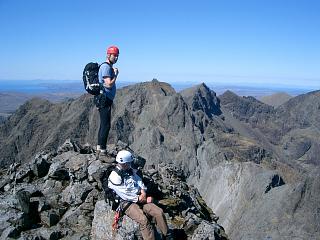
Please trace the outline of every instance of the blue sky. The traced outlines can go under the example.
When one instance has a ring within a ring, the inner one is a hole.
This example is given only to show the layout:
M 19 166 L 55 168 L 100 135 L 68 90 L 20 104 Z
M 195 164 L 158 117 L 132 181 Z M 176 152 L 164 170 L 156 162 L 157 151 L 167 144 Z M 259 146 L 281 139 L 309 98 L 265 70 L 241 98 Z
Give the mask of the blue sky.
M 103 62 L 105 58 L 105 48 L 112 44 L 119 45 L 120 55 L 117 65 L 120 70 L 118 81 L 148 81 L 154 78 L 167 82 L 192 82 L 197 83 L 244 84 L 256 86 L 284 85 L 320 89 L 320 1 L 298 0 L 213 1 L 115 1 L 27 0 L 0 0 L 0 27 L 1 31 L 0 44 L 0 79 L 11 80 L 31 80 L 35 79 L 54 80 L 76 80 L 81 78 L 83 68 L 86 63 L 92 61 Z

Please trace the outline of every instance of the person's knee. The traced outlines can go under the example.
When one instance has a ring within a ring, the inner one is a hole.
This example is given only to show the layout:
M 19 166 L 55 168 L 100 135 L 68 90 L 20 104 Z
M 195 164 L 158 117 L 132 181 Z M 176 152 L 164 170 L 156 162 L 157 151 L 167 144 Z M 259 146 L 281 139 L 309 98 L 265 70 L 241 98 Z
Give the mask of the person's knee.
M 158 210 L 153 212 L 153 217 L 157 219 L 164 218 L 165 218 L 165 217 L 164 213 L 162 209 Z
M 160 208 L 158 208 L 154 210 L 154 216 L 157 217 L 163 217 L 164 215 L 164 213 L 162 209 Z
M 154 217 L 160 216 L 164 216 L 164 212 L 163 212 L 162 208 L 161 208 L 156 205 L 152 203 L 151 203 L 144 205 L 144 211 L 148 214 Z
M 159 215 L 164 215 L 164 213 L 163 209 L 159 208 Z

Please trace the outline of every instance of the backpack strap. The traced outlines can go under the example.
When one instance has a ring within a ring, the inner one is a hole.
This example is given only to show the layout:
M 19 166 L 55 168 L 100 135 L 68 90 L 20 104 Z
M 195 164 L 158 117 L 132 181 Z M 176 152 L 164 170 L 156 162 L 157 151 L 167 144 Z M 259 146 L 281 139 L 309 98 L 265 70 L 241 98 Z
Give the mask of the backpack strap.
M 108 180 L 114 185 L 117 186 L 119 186 L 123 184 L 123 171 L 121 170 L 117 167 L 116 167 L 112 170 L 115 172 L 121 177 L 121 181 L 120 184 L 113 183 L 110 178 L 110 176 Z
M 116 184 L 111 181 L 109 177 L 109 180 L 113 185 L 118 186 L 122 185 L 125 178 L 134 174 L 133 171 L 134 170 L 130 168 L 130 169 L 126 171 L 124 170 L 122 170 L 117 167 L 116 167 L 112 170 L 115 172 L 121 177 L 121 182 L 120 184 Z
M 107 62 L 104 62 L 100 64 L 99 67 L 99 68 L 104 64 L 106 64 L 110 66 L 111 65 Z

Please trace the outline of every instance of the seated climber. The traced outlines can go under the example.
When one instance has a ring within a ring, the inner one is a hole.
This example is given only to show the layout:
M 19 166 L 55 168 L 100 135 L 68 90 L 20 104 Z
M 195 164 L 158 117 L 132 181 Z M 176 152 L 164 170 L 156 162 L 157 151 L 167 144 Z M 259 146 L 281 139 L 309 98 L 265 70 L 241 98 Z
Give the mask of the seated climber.
M 132 154 L 126 150 L 120 150 L 116 157 L 117 169 L 123 172 L 120 177 L 119 171 L 112 171 L 108 180 L 108 187 L 114 190 L 121 199 L 121 203 L 120 205 L 126 215 L 133 220 L 139 223 L 141 233 L 144 240 L 151 240 L 155 239 L 153 227 L 146 216 L 153 217 L 164 238 L 162 239 L 171 239 L 171 236 L 169 236 L 167 223 L 162 209 L 155 205 L 152 198 L 146 194 L 146 188 L 141 178 L 137 174 L 137 170 L 131 168 L 131 164 L 133 160 Z

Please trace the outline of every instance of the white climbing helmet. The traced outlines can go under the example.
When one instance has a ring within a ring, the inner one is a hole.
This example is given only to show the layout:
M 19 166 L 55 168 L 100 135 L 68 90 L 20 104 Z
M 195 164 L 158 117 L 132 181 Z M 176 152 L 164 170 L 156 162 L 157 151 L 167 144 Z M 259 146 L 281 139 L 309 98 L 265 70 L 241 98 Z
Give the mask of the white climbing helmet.
M 120 163 L 120 164 L 132 162 L 133 161 L 133 157 L 131 153 L 129 151 L 125 150 L 120 150 L 122 151 L 119 151 L 116 157 L 116 162 Z

